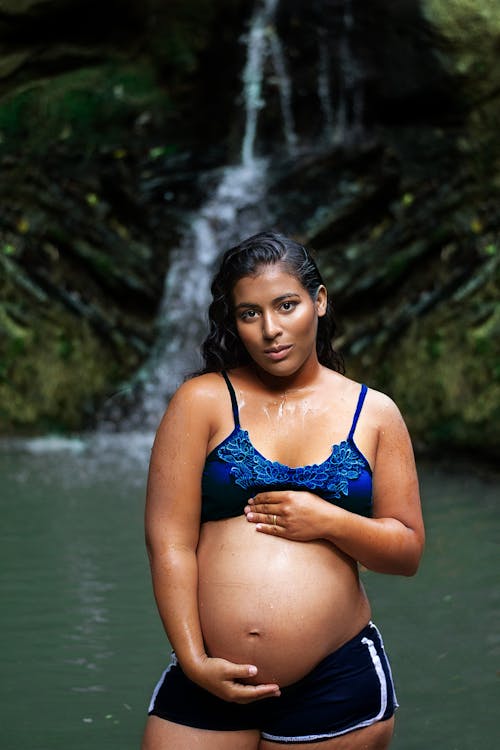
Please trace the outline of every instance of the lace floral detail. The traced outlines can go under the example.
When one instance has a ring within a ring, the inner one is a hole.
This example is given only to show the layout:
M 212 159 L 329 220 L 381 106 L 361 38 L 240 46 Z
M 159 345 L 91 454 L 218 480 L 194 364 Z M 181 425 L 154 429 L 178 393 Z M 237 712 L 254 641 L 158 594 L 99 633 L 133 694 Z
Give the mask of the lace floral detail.
M 331 455 L 323 462 L 302 467 L 289 467 L 278 462 L 270 461 L 258 453 L 251 442 L 247 431 L 239 429 L 216 451 L 221 460 L 232 464 L 231 473 L 236 484 L 245 489 L 284 485 L 290 485 L 302 487 L 312 490 L 321 488 L 323 496 L 336 499 L 349 494 L 349 481 L 357 479 L 366 467 L 364 460 L 347 439 L 333 446 Z

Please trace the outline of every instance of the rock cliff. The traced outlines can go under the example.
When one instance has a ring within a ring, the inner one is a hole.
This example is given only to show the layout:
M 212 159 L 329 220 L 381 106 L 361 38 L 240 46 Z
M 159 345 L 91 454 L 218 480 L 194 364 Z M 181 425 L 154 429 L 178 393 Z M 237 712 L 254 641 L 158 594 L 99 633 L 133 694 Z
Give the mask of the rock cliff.
M 455 448 L 498 456 L 500 395 L 499 307 L 500 153 L 496 127 L 500 117 L 500 9 L 494 0 L 406 1 L 291 0 L 279 3 L 274 30 L 282 42 L 292 87 L 290 112 L 301 151 L 292 159 L 283 152 L 283 121 L 278 88 L 269 75 L 259 121 L 258 150 L 277 159 L 266 199 L 276 226 L 300 238 L 316 250 L 334 296 L 349 373 L 392 394 L 404 413 L 419 448 L 443 451 Z M 91 424 L 97 409 L 145 360 L 156 336 L 156 318 L 170 255 L 191 215 L 207 194 L 211 183 L 199 177 L 238 158 L 242 134 L 241 73 L 244 62 L 244 35 L 254 3 L 204 0 L 100 3 L 76 0 L 0 0 L 0 421 L 2 433 L 81 428 Z

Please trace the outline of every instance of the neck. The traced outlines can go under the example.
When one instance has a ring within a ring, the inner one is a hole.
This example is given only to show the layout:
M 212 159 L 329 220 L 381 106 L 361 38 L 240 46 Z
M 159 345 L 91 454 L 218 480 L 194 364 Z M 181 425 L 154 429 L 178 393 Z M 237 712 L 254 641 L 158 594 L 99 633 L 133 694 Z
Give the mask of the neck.
M 301 390 L 310 387 L 317 379 L 321 370 L 321 366 L 316 357 L 312 361 L 308 361 L 297 371 L 290 375 L 279 376 L 265 371 L 254 363 L 253 367 L 257 377 L 268 390 L 281 393 L 285 392 L 289 393 L 295 390 Z

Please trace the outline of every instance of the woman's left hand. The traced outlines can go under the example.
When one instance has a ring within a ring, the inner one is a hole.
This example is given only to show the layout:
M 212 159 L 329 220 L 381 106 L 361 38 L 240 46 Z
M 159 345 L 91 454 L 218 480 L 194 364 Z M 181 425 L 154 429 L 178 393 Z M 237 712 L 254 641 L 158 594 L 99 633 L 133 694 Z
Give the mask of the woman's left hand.
M 256 524 L 256 531 L 297 541 L 309 541 L 322 538 L 325 532 L 325 512 L 332 512 L 333 506 L 312 493 L 305 491 L 292 491 L 285 490 L 260 493 L 249 500 L 244 510 L 248 522 Z

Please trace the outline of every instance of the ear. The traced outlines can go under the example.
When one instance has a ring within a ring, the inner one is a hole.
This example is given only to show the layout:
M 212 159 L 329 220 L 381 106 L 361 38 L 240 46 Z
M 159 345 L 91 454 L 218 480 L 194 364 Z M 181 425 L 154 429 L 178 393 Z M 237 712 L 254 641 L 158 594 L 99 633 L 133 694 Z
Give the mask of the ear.
M 321 284 L 317 291 L 315 303 L 316 310 L 318 317 L 322 317 L 326 314 L 328 297 L 326 288 Z

